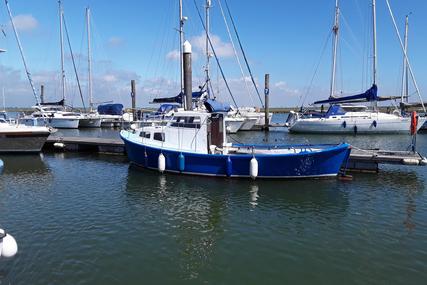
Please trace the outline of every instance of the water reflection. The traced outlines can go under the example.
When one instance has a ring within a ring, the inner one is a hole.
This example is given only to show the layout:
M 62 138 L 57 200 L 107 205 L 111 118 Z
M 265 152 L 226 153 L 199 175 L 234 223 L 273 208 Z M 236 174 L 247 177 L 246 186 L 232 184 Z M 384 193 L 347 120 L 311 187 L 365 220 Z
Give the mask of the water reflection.
M 297 219 L 304 220 L 309 215 L 318 220 L 334 218 L 339 219 L 345 216 L 349 204 L 345 189 L 340 189 L 344 184 L 335 180 L 289 181 L 280 180 L 274 181 L 256 181 L 189 176 L 169 174 L 160 174 L 156 171 L 148 170 L 132 166 L 128 170 L 126 189 L 127 203 L 139 211 L 138 219 L 156 221 L 158 234 L 172 238 L 177 245 L 177 257 L 183 279 L 197 279 L 201 273 L 208 269 L 218 250 L 219 244 L 230 229 L 230 220 L 240 220 L 243 224 L 264 223 L 263 227 L 273 227 L 283 223 L 283 219 Z M 301 224 L 297 221 L 293 226 L 301 228 Z M 240 222 L 233 226 L 241 227 Z M 249 215 L 251 211 L 253 216 Z
M 17 174 L 21 175 L 28 174 L 35 174 L 42 175 L 48 173 L 48 168 L 44 161 L 44 156 L 41 154 L 29 154 L 25 155 L 25 154 L 20 155 L 12 154 L 8 154 L 6 155 L 1 155 L 0 159 L 2 159 L 4 163 L 4 174 Z

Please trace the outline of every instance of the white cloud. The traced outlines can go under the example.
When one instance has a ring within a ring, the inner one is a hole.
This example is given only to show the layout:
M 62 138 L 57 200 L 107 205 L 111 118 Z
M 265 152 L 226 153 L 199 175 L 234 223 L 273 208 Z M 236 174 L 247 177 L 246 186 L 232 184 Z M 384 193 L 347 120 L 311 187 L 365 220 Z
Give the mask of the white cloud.
M 122 38 L 115 36 L 108 38 L 108 46 L 113 47 L 118 47 L 123 45 L 124 44 L 124 40 Z
M 166 56 L 167 59 L 170 60 L 178 60 L 180 59 L 180 55 L 179 50 L 173 50 L 169 52 L 168 52 Z
M 17 30 L 22 31 L 31 31 L 37 28 L 39 24 L 37 20 L 32 15 L 28 14 L 21 14 L 23 15 L 18 15 L 14 17 L 13 16 L 13 21 Z
M 231 43 L 227 42 L 223 42 L 219 36 L 212 34 L 211 33 L 210 38 L 210 39 L 217 55 L 217 56 L 221 58 L 232 57 L 234 54 L 233 48 Z M 202 53 L 204 53 L 206 48 L 206 36 L 207 35 L 204 34 L 190 38 L 190 41 L 193 47 L 193 48 Z

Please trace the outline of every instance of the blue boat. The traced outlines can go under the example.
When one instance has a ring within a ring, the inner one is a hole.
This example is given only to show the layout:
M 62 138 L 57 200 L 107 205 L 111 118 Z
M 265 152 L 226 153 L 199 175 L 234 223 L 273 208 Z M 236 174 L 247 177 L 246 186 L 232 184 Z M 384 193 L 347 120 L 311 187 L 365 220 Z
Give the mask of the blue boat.
M 147 168 L 167 172 L 196 175 L 228 177 L 261 178 L 299 178 L 332 177 L 338 174 L 342 165 L 347 162 L 350 152 L 350 146 L 345 143 L 334 145 L 250 145 L 228 143 L 225 131 L 224 118 L 225 114 L 220 112 L 210 112 L 188 111 L 183 110 L 175 113 L 166 125 L 149 126 L 121 131 L 121 137 L 125 143 L 127 154 L 132 163 Z

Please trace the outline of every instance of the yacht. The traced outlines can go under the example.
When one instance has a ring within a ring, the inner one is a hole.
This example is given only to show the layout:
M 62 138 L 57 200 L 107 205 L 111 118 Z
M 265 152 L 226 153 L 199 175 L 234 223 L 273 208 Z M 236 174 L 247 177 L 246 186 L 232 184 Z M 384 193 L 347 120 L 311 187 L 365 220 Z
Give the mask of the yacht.
M 80 113 L 66 111 L 64 106 L 60 104 L 43 103 L 32 107 L 35 111 L 30 115 L 20 118 L 20 122 L 22 122 L 28 126 L 44 126 L 46 123 L 54 128 L 65 129 L 77 129 L 79 126 L 80 120 L 82 117 Z
M 53 129 L 45 126 L 28 126 L 21 124 L 16 123 L 0 118 L 0 153 L 29 152 L 40 152 L 49 135 L 55 131 Z

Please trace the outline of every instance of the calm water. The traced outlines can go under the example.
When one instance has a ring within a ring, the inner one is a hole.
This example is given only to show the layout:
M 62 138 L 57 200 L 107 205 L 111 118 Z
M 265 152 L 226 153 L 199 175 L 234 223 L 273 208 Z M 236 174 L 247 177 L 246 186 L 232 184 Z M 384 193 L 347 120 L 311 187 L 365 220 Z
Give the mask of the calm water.
M 112 156 L 68 153 L 30 156 L 1 156 L 6 166 L 0 178 L 0 227 L 8 229 L 18 241 L 19 254 L 11 260 L 0 259 L 0 284 L 220 284 L 424 284 L 427 279 L 427 168 L 390 166 L 382 167 L 381 175 L 355 174 L 352 182 L 343 182 L 336 180 L 278 181 L 253 181 L 192 177 L 166 174 L 131 167 L 123 156 Z M 408 136 L 364 136 L 334 137 L 289 135 L 283 130 L 276 130 L 268 134 L 248 132 L 233 136 L 234 140 L 277 143 L 298 142 L 337 142 L 345 140 L 362 147 L 406 148 L 410 142 Z M 81 135 L 114 137 L 118 132 L 110 131 L 77 131 Z M 427 134 L 420 134 L 418 138 L 419 150 L 427 155 Z M 77 135 L 76 130 L 61 135 Z

